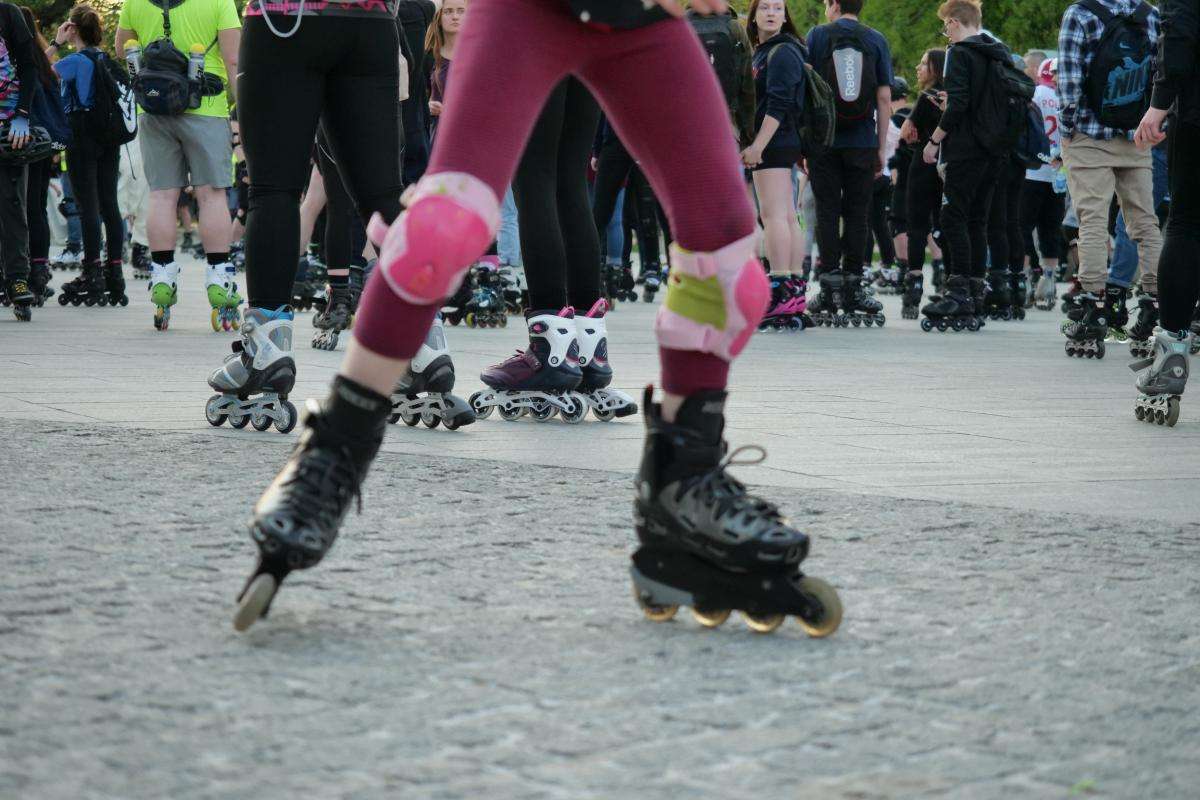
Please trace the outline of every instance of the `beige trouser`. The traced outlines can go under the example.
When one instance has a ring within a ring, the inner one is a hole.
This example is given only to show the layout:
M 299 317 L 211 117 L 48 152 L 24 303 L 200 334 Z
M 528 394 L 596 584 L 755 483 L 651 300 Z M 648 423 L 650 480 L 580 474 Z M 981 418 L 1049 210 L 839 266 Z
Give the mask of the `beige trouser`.
M 1154 208 L 1152 185 L 1152 158 L 1150 152 L 1138 150 L 1128 139 L 1098 140 L 1076 133 L 1071 138 L 1064 155 L 1070 193 L 1079 221 L 1079 279 L 1085 291 L 1102 294 L 1106 285 L 1109 248 L 1108 220 L 1110 206 L 1114 193 L 1118 196 L 1129 237 L 1137 246 L 1142 287 L 1149 292 L 1157 292 L 1157 270 L 1162 241 Z

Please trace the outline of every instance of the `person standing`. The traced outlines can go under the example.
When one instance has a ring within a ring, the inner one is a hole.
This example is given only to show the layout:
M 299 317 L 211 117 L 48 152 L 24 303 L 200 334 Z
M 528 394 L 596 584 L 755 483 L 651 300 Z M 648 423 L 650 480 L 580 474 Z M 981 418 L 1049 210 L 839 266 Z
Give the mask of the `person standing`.
M 812 312 L 827 315 L 841 311 L 855 315 L 877 315 L 883 306 L 863 291 L 863 257 L 867 247 L 869 213 L 875 178 L 883 174 L 891 112 L 892 58 L 887 40 L 877 31 L 859 22 L 864 0 L 825 0 L 825 15 L 829 23 L 813 28 L 807 35 L 808 61 L 832 88 L 837 108 L 836 133 L 832 148 L 806 157 L 817 208 L 817 240 L 820 251 L 818 266 L 821 289 Z
M 117 54 L 124 55 L 126 43 L 136 39 L 144 48 L 164 37 L 165 15 L 170 21 L 169 39 L 181 53 L 188 54 L 197 46 L 203 50 L 203 71 L 221 80 L 226 91 L 201 97 L 198 105 L 176 114 L 141 113 L 138 140 L 150 193 L 146 215 L 152 266 L 149 292 L 156 307 L 155 328 L 166 329 L 170 307 L 177 303 L 180 266 L 175 260 L 177 236 L 177 208 L 183 187 L 193 187 L 198 209 L 200 236 L 207 262 L 206 290 L 213 313 L 213 330 L 221 329 L 218 319 L 234 321 L 241 301 L 235 282 L 236 270 L 229 257 L 232 229 L 226 190 L 233 185 L 232 135 L 229 117 L 230 104 L 236 100 L 234 77 L 238 74 L 238 53 L 241 37 L 241 23 L 234 0 L 184 0 L 177 4 L 169 0 L 125 0 L 120 13 L 115 43 Z
M 35 85 L 38 79 L 33 50 L 33 39 L 17 6 L 0 2 L 0 37 L 9 57 L 0 61 L 0 122 L 6 130 L 10 148 L 19 149 L 28 144 L 30 133 L 29 117 Z M 0 167 L 0 260 L 2 264 L 6 295 L 19 321 L 30 321 L 35 297 L 29 286 L 30 273 L 26 198 L 27 166 L 2 163 Z

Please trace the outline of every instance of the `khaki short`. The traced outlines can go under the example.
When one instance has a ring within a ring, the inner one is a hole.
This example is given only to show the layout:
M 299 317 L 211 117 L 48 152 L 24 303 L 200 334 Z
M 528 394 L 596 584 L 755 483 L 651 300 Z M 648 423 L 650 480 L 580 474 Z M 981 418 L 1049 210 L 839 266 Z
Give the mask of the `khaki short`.
M 178 116 L 139 115 L 139 139 L 147 181 L 152 191 L 195 186 L 211 186 L 217 188 L 227 188 L 233 185 L 231 130 L 228 118 L 186 113 Z

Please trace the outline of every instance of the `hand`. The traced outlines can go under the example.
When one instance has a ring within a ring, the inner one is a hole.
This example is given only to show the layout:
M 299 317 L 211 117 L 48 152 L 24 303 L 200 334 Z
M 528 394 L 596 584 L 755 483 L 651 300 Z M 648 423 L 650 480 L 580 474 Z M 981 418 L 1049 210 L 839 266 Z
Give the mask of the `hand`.
M 901 139 L 910 144 L 916 143 L 919 136 L 918 132 L 911 120 L 906 119 L 902 125 L 900 131 Z
M 64 21 L 58 28 L 53 41 L 61 46 L 67 42 L 70 32 L 75 25 L 69 21 Z
M 878 178 L 883 174 L 883 169 L 887 160 L 886 148 L 880 148 L 877 154 L 877 159 L 875 171 L 875 177 Z
M 936 163 L 937 161 L 940 146 L 931 140 L 926 146 L 923 151 L 923 162 L 931 165 Z
M 741 152 L 742 163 L 746 166 L 752 168 L 762 164 L 763 148 L 753 144 Z
M 22 149 L 28 142 L 30 138 L 30 124 L 28 118 L 24 116 L 18 115 L 10 119 L 9 128 L 9 139 L 12 149 L 17 150 Z
M 1147 149 L 1162 142 L 1166 135 L 1163 130 L 1163 126 L 1169 111 L 1150 107 L 1146 112 L 1137 128 L 1134 141 L 1136 146 L 1142 149 Z
M 728 8 L 727 0 L 693 0 L 690 4 L 692 9 L 696 10 L 699 14 L 704 15 L 715 13 L 724 13 Z M 651 0 L 674 17 L 684 17 L 685 10 L 678 0 Z
M 429 103 L 429 112 L 431 116 L 438 117 L 442 113 L 443 107 L 443 103 L 438 101 L 430 100 Z
M 948 95 L 946 91 L 938 91 L 936 104 L 940 109 L 944 111 L 946 107 L 948 100 Z

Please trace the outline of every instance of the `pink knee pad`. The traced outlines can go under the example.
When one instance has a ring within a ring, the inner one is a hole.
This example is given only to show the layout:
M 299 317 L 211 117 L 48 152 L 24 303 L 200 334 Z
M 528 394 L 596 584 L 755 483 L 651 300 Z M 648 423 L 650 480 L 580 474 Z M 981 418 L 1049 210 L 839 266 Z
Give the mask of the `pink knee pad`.
M 757 232 L 712 253 L 699 253 L 687 251 L 673 244 L 671 250 L 671 271 L 667 294 L 656 318 L 655 330 L 659 344 L 667 348 L 711 353 L 729 362 L 743 350 L 766 310 L 770 299 L 769 283 L 756 253 L 758 236 Z
M 368 225 L 368 234 L 379 253 L 379 267 L 389 286 L 404 300 L 417 305 L 438 304 L 456 290 L 468 268 L 488 247 L 499 226 L 500 208 L 495 193 L 479 179 L 464 173 L 440 173 L 423 177 L 404 197 L 407 208 L 389 227 L 377 213 Z

